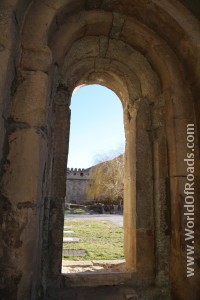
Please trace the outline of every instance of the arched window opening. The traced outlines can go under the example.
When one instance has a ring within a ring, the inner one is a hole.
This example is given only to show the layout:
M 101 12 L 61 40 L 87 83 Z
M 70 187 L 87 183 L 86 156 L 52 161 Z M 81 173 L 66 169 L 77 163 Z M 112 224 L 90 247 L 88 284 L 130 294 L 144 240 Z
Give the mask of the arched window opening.
M 70 138 L 67 170 L 64 229 L 63 236 L 63 254 L 62 273 L 73 273 L 85 271 L 100 271 L 112 267 L 115 272 L 124 262 L 123 237 L 123 212 L 124 178 L 124 158 L 125 140 L 122 103 L 115 93 L 106 87 L 94 84 L 94 85 L 83 86 L 79 89 L 76 88 L 72 96 L 70 109 L 71 110 Z

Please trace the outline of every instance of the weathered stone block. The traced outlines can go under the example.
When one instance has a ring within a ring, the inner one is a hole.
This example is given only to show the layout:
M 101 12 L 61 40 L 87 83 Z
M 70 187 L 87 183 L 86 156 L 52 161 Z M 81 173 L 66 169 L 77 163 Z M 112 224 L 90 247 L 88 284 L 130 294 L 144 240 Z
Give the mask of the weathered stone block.
M 165 100 L 164 96 L 160 95 L 156 100 L 153 107 L 152 108 L 151 112 L 152 114 L 152 127 L 154 128 L 163 127 L 165 123 Z
M 33 49 L 37 49 L 42 48 L 47 45 L 48 39 L 48 29 L 56 13 L 56 10 L 46 5 L 41 1 L 37 1 L 33 3 L 33 4 L 24 25 L 25 25 L 23 30 L 22 41 L 23 48 Z
M 79 61 L 81 64 L 81 60 L 86 60 L 86 58 L 95 57 L 99 55 L 99 39 L 98 37 L 94 37 L 90 36 L 92 37 L 83 38 L 79 40 L 72 46 L 65 59 L 64 69 L 68 69 L 70 65 L 77 64 Z M 92 45 L 91 46 L 88 50 L 88 44 Z
M 14 80 L 15 73 L 14 68 L 14 58 L 15 60 L 14 54 L 12 51 L 7 49 L 8 48 L 3 48 L 0 52 L 0 110 L 2 111 L 2 115 L 6 118 L 9 116 L 10 112 L 10 102 L 12 94 L 15 89 L 15 85 L 16 83 Z
M 11 51 L 3 47 L 1 52 L 1 49 L 0 52 L 0 113 L 1 111 L 0 121 L 0 161 L 2 156 L 3 151 L 4 139 L 6 131 L 5 124 L 5 118 L 9 117 L 10 111 L 10 95 L 12 92 L 12 83 L 14 75 L 14 65 L 12 61 L 12 56 Z
M 114 13 L 113 24 L 112 29 L 110 33 L 110 37 L 113 38 L 117 39 L 118 38 L 119 38 L 124 22 L 124 18 L 119 14 L 118 13 Z
M 3 179 L 2 192 L 4 196 L 8 198 L 11 203 L 23 207 L 27 204 L 27 207 L 31 207 L 32 205 L 36 205 L 38 198 L 38 191 L 41 187 L 42 183 L 43 169 L 45 158 L 45 142 L 42 136 L 33 129 L 19 129 L 10 134 L 9 139 L 9 149 L 8 160 L 9 164 L 7 164 L 5 173 Z
M 31 126 L 36 126 L 41 127 L 46 125 L 46 118 L 47 112 L 46 110 L 47 106 L 48 84 L 48 77 L 45 73 L 37 71 L 39 72 L 27 72 L 23 74 L 24 78 L 22 80 L 21 84 L 19 85 L 13 100 L 13 103 L 11 115 L 15 122 L 25 123 Z
M 1 48 L 4 48 L 11 49 L 14 41 L 15 41 L 15 36 L 16 32 L 15 25 L 13 21 L 13 8 L 11 7 L 5 7 L 0 4 L 0 42 Z
M 137 180 L 136 186 L 137 198 L 136 210 L 137 218 L 137 228 L 153 228 L 153 180 L 149 178 L 142 178 L 141 181 Z
M 147 59 L 138 51 L 129 45 L 128 45 L 123 41 L 118 40 L 114 39 L 110 39 L 107 53 L 107 57 L 112 58 L 118 60 L 120 59 L 121 63 L 129 68 L 136 75 L 140 82 L 143 97 L 147 97 L 152 100 L 150 102 L 154 102 L 155 97 L 157 96 L 158 90 L 160 88 L 159 83 L 159 81 L 156 74 L 152 69 Z
M 91 12 L 87 12 L 84 14 L 84 18 L 86 22 L 86 35 L 91 36 L 93 35 L 98 36 L 103 35 L 107 36 L 109 33 L 111 29 L 112 23 L 112 14 L 108 12 L 100 11 L 95 11 L 95 10 Z
M 167 178 L 168 176 L 168 159 L 167 146 L 167 142 L 166 135 L 164 127 L 161 127 L 153 131 L 153 153 L 154 173 L 154 177 L 155 179 L 160 178 Z
M 52 62 L 51 52 L 49 48 L 47 47 L 43 47 L 45 48 L 37 49 L 24 49 L 22 56 L 21 65 L 24 70 L 39 71 L 48 72 L 50 66 Z
M 52 241 L 55 246 L 58 246 L 63 243 L 63 232 L 61 230 L 53 229 L 51 232 Z
M 86 0 L 86 9 L 96 9 L 100 7 L 102 0 Z
M 137 134 L 137 179 L 138 177 L 141 181 L 144 178 L 152 178 L 152 148 L 150 134 L 148 131 L 144 130 L 138 129 Z
M 85 22 L 83 18 L 79 13 L 76 17 L 69 17 L 67 21 L 61 28 L 54 36 L 52 39 L 52 52 L 54 61 L 55 61 L 59 64 L 63 63 L 66 54 L 71 47 L 75 41 L 83 37 L 85 33 Z
M 138 230 L 137 231 L 137 238 L 136 236 L 137 244 L 137 272 L 138 272 L 144 276 L 144 280 L 145 282 L 145 278 L 150 278 L 154 276 L 155 261 L 154 246 L 154 234 L 152 229 L 140 229 Z
M 4 228 L 2 237 L 4 249 L 4 253 L 7 255 L 3 257 L 5 261 L 4 266 L 6 269 L 5 276 L 6 280 L 6 284 L 15 280 L 15 284 L 17 284 L 17 292 L 12 283 L 12 288 L 11 293 L 15 292 L 15 296 L 18 295 L 19 299 L 23 299 L 25 294 L 30 296 L 30 285 L 36 278 L 40 261 L 41 249 L 38 245 L 40 244 L 39 239 L 40 235 L 38 231 L 39 231 L 38 221 L 36 216 L 38 210 L 30 208 L 26 208 L 22 209 L 17 209 L 9 210 L 9 214 L 4 216 L 3 228 Z M 15 299 L 10 295 L 9 299 Z M 38 215 L 42 216 L 41 215 L 38 211 Z M 13 275 L 13 270 L 15 271 Z
M 64 243 L 76 243 L 80 241 L 80 239 L 75 237 L 64 237 L 63 240 Z

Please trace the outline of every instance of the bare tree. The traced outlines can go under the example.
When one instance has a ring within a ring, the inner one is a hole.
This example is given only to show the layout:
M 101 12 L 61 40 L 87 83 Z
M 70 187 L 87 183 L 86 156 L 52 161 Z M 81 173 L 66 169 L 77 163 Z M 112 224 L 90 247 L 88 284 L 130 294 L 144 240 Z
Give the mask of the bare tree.
M 88 188 L 88 198 L 97 200 L 103 202 L 115 202 L 120 203 L 121 200 L 123 200 L 124 180 L 124 154 L 122 154 L 109 161 L 107 157 L 103 159 L 104 161 L 92 167 L 91 172 L 91 180 L 90 184 Z

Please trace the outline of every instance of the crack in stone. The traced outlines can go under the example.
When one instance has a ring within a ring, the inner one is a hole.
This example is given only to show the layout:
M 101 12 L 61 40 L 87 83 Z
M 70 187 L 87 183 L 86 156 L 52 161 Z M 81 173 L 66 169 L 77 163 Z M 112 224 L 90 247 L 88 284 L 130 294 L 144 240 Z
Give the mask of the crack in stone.
M 37 133 L 42 136 L 43 139 L 46 139 L 47 137 L 47 128 L 45 127 L 35 127 L 36 131 L 36 133 Z
M 95 9 L 99 9 L 100 8 L 102 4 L 102 0 L 98 0 L 98 2 L 96 3 L 94 3 L 94 0 L 86 0 L 85 6 L 87 10 Z
M 22 209 L 26 208 L 27 209 L 32 208 L 30 209 L 34 209 L 36 205 L 35 204 L 28 201 L 26 202 L 20 202 L 17 204 L 17 208 L 21 210 Z
M 109 46 L 109 38 L 105 36 L 100 36 L 99 39 L 99 57 L 104 58 L 106 57 Z
M 125 19 L 118 13 L 113 13 L 113 23 L 112 28 L 110 33 L 110 37 L 116 39 L 118 39 L 120 35 L 125 22 Z
M 58 10 L 54 7 L 53 7 L 47 3 L 45 3 L 47 2 L 42 0 L 42 2 L 41 0 L 42 4 L 49 8 L 55 10 L 53 11 L 57 11 Z

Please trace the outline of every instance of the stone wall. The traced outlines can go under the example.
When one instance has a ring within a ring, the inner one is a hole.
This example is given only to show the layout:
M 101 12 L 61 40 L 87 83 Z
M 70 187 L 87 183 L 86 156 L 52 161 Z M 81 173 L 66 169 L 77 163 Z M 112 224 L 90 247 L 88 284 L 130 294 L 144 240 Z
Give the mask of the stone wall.
M 71 168 L 70 170 L 68 167 L 67 171 L 66 190 L 66 203 L 75 203 L 80 204 L 84 203 L 88 201 L 87 189 L 90 181 L 90 169 L 76 169 Z
M 0 188 L 0 272 L 0 298 L 6 300 L 32 300 L 43 299 L 52 288 L 61 288 L 70 284 L 61 273 L 62 248 L 64 213 L 64 201 L 66 193 L 66 171 L 70 123 L 70 102 L 73 91 L 78 85 L 98 83 L 112 89 L 122 101 L 124 112 L 124 122 L 126 138 L 125 170 L 124 220 L 126 268 L 131 274 L 130 285 L 136 289 L 143 300 L 147 294 L 150 299 L 183 299 L 200 300 L 200 218 L 200 165 L 199 160 L 200 116 L 200 24 L 197 17 L 199 6 L 196 0 L 187 1 L 155 0 L 76 0 L 40 0 L 2 0 L 0 4 Z M 188 279 L 185 272 L 186 264 L 186 250 L 184 238 L 184 185 L 186 181 L 187 172 L 184 160 L 187 154 L 186 131 L 188 123 L 195 123 L 195 276 Z M 157 289 L 157 295 L 152 296 L 152 288 Z

